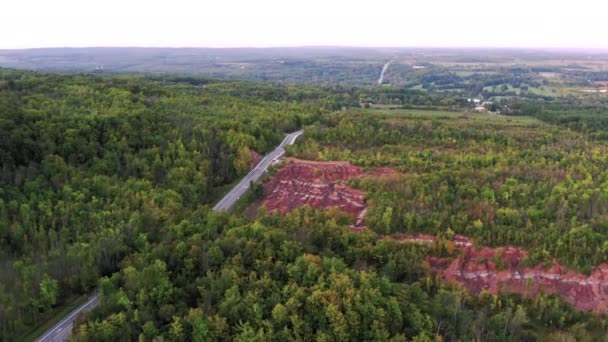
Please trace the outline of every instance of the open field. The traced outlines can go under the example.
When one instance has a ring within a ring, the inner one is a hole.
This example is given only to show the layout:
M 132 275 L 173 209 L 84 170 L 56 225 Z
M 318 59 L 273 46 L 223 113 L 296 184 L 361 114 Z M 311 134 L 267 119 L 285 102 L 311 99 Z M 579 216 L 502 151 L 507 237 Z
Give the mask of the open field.
M 376 84 L 384 65 L 391 60 L 382 82 L 394 85 L 411 87 L 422 85 L 425 89 L 436 88 L 459 90 L 475 96 L 468 88 L 482 89 L 486 86 L 525 82 L 533 86 L 537 83 L 547 82 L 551 85 L 562 83 L 585 85 L 589 82 L 608 82 L 608 52 L 578 50 L 470 49 L 370 48 L 306 47 L 302 48 L 232 49 L 186 48 L 179 49 L 157 48 L 90 48 L 15 50 L 0 50 L 0 67 L 65 72 L 184 74 L 259 80 L 263 81 L 322 84 L 348 84 L 371 85 Z

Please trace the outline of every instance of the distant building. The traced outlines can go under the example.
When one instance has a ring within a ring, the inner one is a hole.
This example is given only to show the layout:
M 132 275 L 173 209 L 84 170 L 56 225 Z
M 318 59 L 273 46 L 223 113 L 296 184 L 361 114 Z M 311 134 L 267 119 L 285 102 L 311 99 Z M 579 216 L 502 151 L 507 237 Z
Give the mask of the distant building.
M 474 111 L 480 113 L 484 113 L 488 112 L 488 109 L 486 107 L 482 106 L 476 106 L 474 109 Z
M 412 66 L 413 69 L 425 69 L 425 66 L 417 65 Z

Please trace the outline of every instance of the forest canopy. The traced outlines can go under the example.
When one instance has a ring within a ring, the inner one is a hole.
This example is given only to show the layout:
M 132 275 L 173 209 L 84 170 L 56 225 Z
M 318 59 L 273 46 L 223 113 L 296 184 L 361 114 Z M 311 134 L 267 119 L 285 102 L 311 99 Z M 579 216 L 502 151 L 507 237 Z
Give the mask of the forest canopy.
M 77 294 L 89 292 L 96 287 L 98 278 L 116 271 L 122 259 L 133 251 L 142 239 L 153 242 L 161 238 L 167 225 L 176 224 L 215 201 L 227 186 L 248 172 L 252 150 L 264 154 L 281 141 L 284 133 L 316 120 L 323 109 L 313 102 L 294 102 L 279 98 L 266 100 L 239 96 L 241 85 L 208 84 L 204 86 L 133 77 L 68 76 L 2 70 L 0 88 L 0 240 L 0 339 L 11 339 L 39 322 L 48 310 Z M 201 84 L 212 83 L 201 78 Z
M 0 340 L 20 340 L 76 297 L 98 291 L 101 304 L 76 320 L 73 339 L 81 341 L 139 340 L 335 341 L 352 340 L 540 340 L 569 338 L 600 339 L 608 324 L 603 316 L 576 310 L 559 296 L 473 293 L 438 278 L 427 262 L 428 257 L 454 258 L 459 253 L 449 241 L 455 233 L 465 234 L 484 246 L 515 245 L 529 249 L 530 264 L 555 259 L 583 273 L 608 260 L 607 222 L 608 182 L 604 121 L 593 119 L 604 114 L 600 106 L 577 112 L 566 104 L 528 103 L 512 106 L 514 117 L 469 113 L 465 98 L 413 89 L 265 84 L 184 76 L 62 75 L 0 69 Z M 387 180 L 353 179 L 348 185 L 366 192 L 366 231 L 353 233 L 345 213 L 300 208 L 284 216 L 273 213 L 213 213 L 209 208 L 250 169 L 253 155 L 269 153 L 287 133 L 301 128 L 306 132 L 287 153 L 301 159 L 350 161 L 363 168 L 391 167 L 405 176 Z M 428 233 L 438 238 L 433 244 L 403 244 L 385 237 L 403 233 Z M 391 102 L 414 109 L 354 109 L 366 101 Z

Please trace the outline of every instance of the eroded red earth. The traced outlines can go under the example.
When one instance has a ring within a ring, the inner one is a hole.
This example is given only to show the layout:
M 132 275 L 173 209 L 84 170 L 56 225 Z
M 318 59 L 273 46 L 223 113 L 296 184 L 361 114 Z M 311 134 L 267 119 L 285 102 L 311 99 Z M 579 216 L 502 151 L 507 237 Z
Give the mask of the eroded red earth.
M 302 206 L 308 206 L 318 209 L 338 208 L 352 216 L 355 221 L 355 229 L 361 229 L 366 209 L 365 195 L 363 191 L 352 188 L 341 183 L 352 178 L 359 177 L 390 177 L 398 174 L 394 170 L 387 168 L 381 168 L 368 173 L 364 172 L 361 168 L 350 163 L 341 161 L 333 162 L 323 162 L 311 161 L 289 158 L 276 174 L 265 186 L 265 196 L 260 205 L 265 207 L 269 212 L 276 211 L 283 214 Z
M 540 292 L 559 295 L 578 309 L 600 313 L 608 313 L 608 265 L 600 265 L 589 276 L 569 270 L 554 260 L 548 269 L 543 265 L 532 267 L 524 267 L 523 260 L 529 255 L 524 249 L 513 247 L 492 248 L 486 247 L 476 249 L 472 239 L 456 234 L 451 242 L 460 252 L 458 257 L 450 259 L 446 258 L 428 257 L 427 260 L 431 268 L 447 281 L 458 283 L 476 294 L 484 290 L 491 293 L 506 292 L 517 293 L 527 296 L 533 296 Z M 388 177 L 400 175 L 391 169 L 385 168 L 367 172 L 347 162 L 317 162 L 294 159 L 288 159 L 285 164 L 265 186 L 265 196 L 260 205 L 265 207 L 270 211 L 276 211 L 284 214 L 298 207 L 307 205 L 319 209 L 339 208 L 353 217 L 357 223 L 352 227 L 356 232 L 365 229 L 363 222 L 366 209 L 365 192 L 346 186 L 342 182 L 357 177 Z M 405 243 L 433 244 L 436 240 L 435 236 L 424 234 L 398 235 L 387 237 Z
M 444 280 L 454 282 L 463 286 L 473 292 L 478 293 L 484 290 L 494 294 L 501 292 L 519 293 L 525 296 L 533 296 L 540 292 L 559 295 L 578 309 L 600 313 L 608 313 L 608 265 L 604 264 L 597 267 L 589 276 L 569 270 L 554 260 L 548 269 L 543 264 L 535 267 L 524 267 L 523 260 L 528 256 L 527 251 L 520 248 L 512 247 L 493 248 L 485 247 L 479 249 L 475 248 L 472 240 L 457 234 L 454 238 L 454 244 L 461 252 L 459 257 L 452 259 L 428 257 L 427 260 L 433 270 L 437 272 Z M 435 240 L 435 236 L 423 234 L 405 235 L 390 237 L 405 243 L 415 243 L 432 244 Z

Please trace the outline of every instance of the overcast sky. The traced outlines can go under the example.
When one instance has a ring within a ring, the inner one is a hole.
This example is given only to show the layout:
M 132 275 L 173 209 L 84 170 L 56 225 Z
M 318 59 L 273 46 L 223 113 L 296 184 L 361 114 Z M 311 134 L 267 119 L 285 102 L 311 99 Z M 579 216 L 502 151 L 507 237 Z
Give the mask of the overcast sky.
M 69 46 L 246 47 L 322 45 L 362 46 L 451 46 L 516 47 L 551 47 L 608 48 L 608 0 L 463 0 L 375 0 L 371 1 L 301 0 L 165 0 L 0 0 L 0 48 L 62 47 Z

